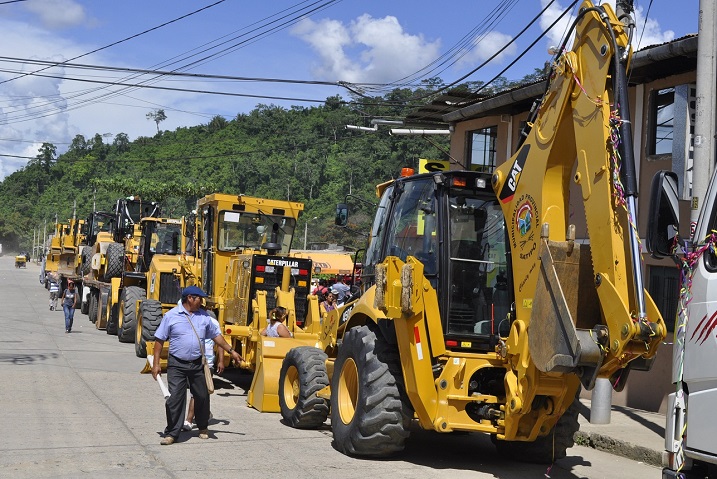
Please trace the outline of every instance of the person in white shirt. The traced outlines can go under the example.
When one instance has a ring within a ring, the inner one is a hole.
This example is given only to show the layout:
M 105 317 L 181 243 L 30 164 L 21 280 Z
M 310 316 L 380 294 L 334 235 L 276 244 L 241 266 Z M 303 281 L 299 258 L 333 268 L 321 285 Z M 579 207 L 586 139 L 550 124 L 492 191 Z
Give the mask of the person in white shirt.
M 286 308 L 280 307 L 276 307 L 270 311 L 268 316 L 269 324 L 260 331 L 260 335 L 270 337 L 290 337 L 292 336 L 287 327 L 283 324 L 288 316 L 288 312 Z

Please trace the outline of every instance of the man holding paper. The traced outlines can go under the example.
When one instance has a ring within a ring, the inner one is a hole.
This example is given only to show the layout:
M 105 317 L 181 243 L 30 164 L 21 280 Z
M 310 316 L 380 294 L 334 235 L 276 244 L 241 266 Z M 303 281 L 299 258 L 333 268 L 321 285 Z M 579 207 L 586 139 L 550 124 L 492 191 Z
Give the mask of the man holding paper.
M 167 367 L 167 378 L 170 396 L 165 402 L 167 423 L 161 445 L 171 445 L 178 439 L 185 417 L 186 388 L 189 388 L 195 400 L 195 417 L 201 439 L 208 439 L 209 397 L 203 369 L 203 352 L 202 348 L 205 339 L 211 338 L 218 347 L 228 352 L 237 363 L 243 359 L 224 339 L 218 327 L 212 322 L 208 313 L 201 308 L 202 298 L 207 297 L 206 293 L 196 286 L 189 286 L 182 291 L 181 304 L 166 313 L 155 333 L 155 339 L 152 375 L 156 380 L 161 371 L 160 356 L 164 341 L 170 340 Z

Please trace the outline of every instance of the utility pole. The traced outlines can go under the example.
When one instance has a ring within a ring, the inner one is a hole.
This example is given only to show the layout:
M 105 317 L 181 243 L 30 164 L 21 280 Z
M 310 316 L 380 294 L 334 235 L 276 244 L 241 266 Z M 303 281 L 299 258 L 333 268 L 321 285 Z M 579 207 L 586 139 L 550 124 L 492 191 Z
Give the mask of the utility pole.
M 309 222 L 314 220 L 318 219 L 318 217 L 314 217 L 311 219 L 306 221 L 305 225 L 304 238 L 304 250 L 308 249 L 307 248 L 307 236 L 308 226 Z
M 716 17 L 717 11 L 714 0 L 699 0 L 699 11 L 696 91 L 696 103 L 694 133 L 694 152 L 692 182 L 692 195 L 690 221 L 691 234 L 694 233 L 702 204 L 706 197 L 708 184 L 712 176 L 715 150 L 715 98 L 717 98 L 716 75 L 716 50 L 714 29 L 717 24 Z M 699 242 L 703 238 L 692 238 L 692 242 Z

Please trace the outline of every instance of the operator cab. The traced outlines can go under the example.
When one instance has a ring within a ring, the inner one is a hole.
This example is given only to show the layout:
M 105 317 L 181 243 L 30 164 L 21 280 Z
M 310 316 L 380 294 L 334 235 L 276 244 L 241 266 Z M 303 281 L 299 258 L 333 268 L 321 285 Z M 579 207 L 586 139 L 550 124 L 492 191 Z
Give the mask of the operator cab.
M 180 254 L 182 230 L 181 220 L 159 220 L 157 221 L 149 220 L 142 223 L 142 234 L 139 247 L 140 257 L 137 263 L 137 270 L 144 272 L 148 271 L 152 258 L 155 254 L 172 255 L 176 255 Z
M 374 283 L 375 265 L 380 263 L 388 256 L 396 256 L 405 262 L 409 254 L 423 263 L 425 276 L 437 291 L 447 349 L 486 351 L 495 348 L 499 335 L 507 336 L 510 322 L 509 315 L 513 301 L 505 219 L 491 186 L 489 174 L 469 171 L 452 171 L 415 175 L 398 179 L 384 189 L 372 229 L 363 269 L 364 286 Z M 530 221 L 530 217 L 519 220 Z

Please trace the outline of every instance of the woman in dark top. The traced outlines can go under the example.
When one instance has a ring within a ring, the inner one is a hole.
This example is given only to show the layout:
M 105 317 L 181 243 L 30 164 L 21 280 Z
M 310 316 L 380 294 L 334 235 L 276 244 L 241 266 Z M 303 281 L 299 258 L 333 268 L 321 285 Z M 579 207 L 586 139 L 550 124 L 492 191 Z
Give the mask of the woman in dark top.
M 66 288 L 62 295 L 62 305 L 65 317 L 65 325 L 66 333 L 70 333 L 73 323 L 74 313 L 78 300 L 78 294 L 74 282 L 70 281 L 69 280 L 67 290 Z

